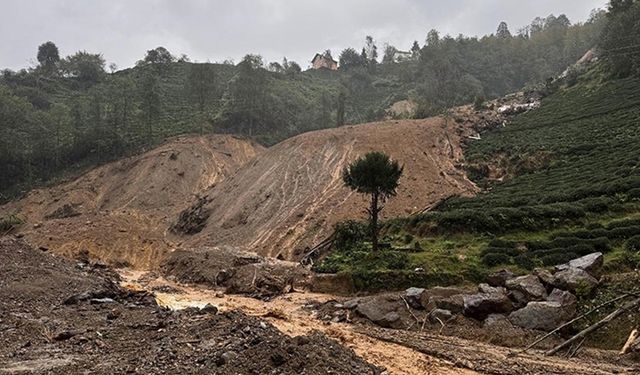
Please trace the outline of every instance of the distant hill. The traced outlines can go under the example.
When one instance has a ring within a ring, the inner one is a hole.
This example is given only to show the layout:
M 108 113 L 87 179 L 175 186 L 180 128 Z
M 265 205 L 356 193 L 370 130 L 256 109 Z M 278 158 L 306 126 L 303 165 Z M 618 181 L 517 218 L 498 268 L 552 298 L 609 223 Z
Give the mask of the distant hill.
M 346 48 L 340 55 L 341 68 L 337 71 L 313 70 L 301 72 L 295 63 L 264 63 L 259 56 L 249 55 L 238 64 L 213 64 L 176 61 L 163 49 L 165 60 L 147 58 L 138 66 L 108 74 L 100 64 L 101 56 L 82 53 L 62 60 L 59 65 L 39 66 L 16 72 L 4 70 L 0 80 L 0 199 L 7 199 L 66 173 L 142 151 L 174 135 L 197 133 L 232 133 L 247 136 L 267 146 L 303 132 L 349 124 L 364 123 L 390 117 L 385 111 L 398 101 L 409 100 L 415 104 L 413 112 L 402 116 L 425 118 L 439 113 L 445 108 L 487 98 L 495 98 L 558 74 L 596 43 L 605 18 L 598 12 L 587 22 L 573 25 L 563 16 L 536 19 L 528 29 L 514 35 L 502 27 L 499 33 L 478 38 L 442 36 L 432 29 L 423 47 L 414 50 L 412 57 L 400 62 L 384 57 L 381 63 Z M 79 60 L 94 68 L 84 74 L 74 67 Z

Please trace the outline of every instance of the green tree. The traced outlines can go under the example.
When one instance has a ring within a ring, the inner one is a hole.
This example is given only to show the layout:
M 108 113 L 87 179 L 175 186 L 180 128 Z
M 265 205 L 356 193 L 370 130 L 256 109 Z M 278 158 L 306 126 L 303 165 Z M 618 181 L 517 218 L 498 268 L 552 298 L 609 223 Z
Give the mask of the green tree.
M 365 58 L 358 54 L 356 50 L 352 48 L 345 48 L 341 53 L 339 59 L 340 69 L 348 70 L 352 68 L 364 66 L 366 62 Z
M 508 26 L 506 22 L 502 21 L 499 25 L 497 29 L 496 36 L 503 39 L 509 38 L 512 36 L 510 30 L 509 32 Z
M 51 41 L 47 41 L 38 47 L 37 59 L 41 67 L 50 72 L 53 72 L 56 68 L 56 66 L 60 60 L 59 53 L 57 46 Z
M 61 61 L 61 69 L 64 75 L 78 79 L 80 81 L 87 83 L 97 83 L 105 76 L 105 60 L 101 54 L 92 54 L 85 51 L 79 51 L 67 57 Z
M 167 64 L 175 61 L 176 59 L 165 47 L 160 46 L 152 50 L 148 50 L 144 58 L 136 63 L 137 65 L 156 64 Z
M 351 189 L 359 193 L 369 195 L 371 199 L 370 206 L 367 210 L 370 220 L 370 226 L 372 245 L 372 250 L 377 252 L 378 246 L 378 217 L 380 212 L 383 208 L 382 204 L 390 197 L 395 196 L 399 180 L 403 172 L 403 168 L 397 161 L 391 160 L 389 156 L 381 152 L 370 152 L 356 160 L 343 170 L 342 176 L 345 185 Z

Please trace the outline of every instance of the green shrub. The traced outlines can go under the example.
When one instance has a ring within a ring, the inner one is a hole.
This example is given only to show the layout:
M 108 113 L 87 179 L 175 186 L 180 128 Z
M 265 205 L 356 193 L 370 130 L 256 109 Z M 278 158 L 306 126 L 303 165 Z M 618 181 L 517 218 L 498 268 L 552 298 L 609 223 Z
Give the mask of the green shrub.
M 615 227 L 609 230 L 607 237 L 611 239 L 626 239 L 636 235 L 640 235 L 640 226 L 626 226 L 624 227 Z
M 368 238 L 367 225 L 363 223 L 353 220 L 347 220 L 336 224 L 334 233 L 335 237 L 334 242 L 335 249 L 349 249 L 364 241 Z
M 502 253 L 488 253 L 482 256 L 482 262 L 486 265 L 490 267 L 496 266 L 502 264 L 510 264 L 511 262 L 511 258 L 509 255 Z
M 577 258 L 579 256 L 575 253 L 571 252 L 566 252 L 560 253 L 556 252 L 551 254 L 546 255 L 540 258 L 540 260 L 544 266 L 552 266 L 566 263 L 573 259 Z
M 626 241 L 625 246 L 626 250 L 630 251 L 631 252 L 640 252 L 640 235 L 637 235 L 630 238 Z
M 0 218 L 0 235 L 8 233 L 12 231 L 19 225 L 23 223 L 24 222 L 15 215 L 9 215 L 9 216 L 2 218 Z
M 536 266 L 536 265 L 535 261 L 530 258 L 527 254 L 522 254 L 514 258 L 514 263 L 523 268 L 527 270 L 533 270 Z

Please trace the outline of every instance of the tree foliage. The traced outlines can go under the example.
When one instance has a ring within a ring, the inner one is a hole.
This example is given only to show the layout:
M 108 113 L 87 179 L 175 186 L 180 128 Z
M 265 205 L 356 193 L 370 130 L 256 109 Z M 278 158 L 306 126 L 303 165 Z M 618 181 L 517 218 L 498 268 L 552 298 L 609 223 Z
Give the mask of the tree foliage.
M 375 252 L 378 247 L 378 220 L 379 212 L 384 208 L 380 205 L 385 202 L 388 198 L 396 195 L 396 190 L 398 186 L 399 180 L 403 172 L 403 168 L 397 161 L 391 160 L 389 156 L 381 152 L 370 152 L 356 160 L 343 170 L 342 176 L 344 184 L 351 189 L 361 194 L 370 195 L 371 199 L 370 207 L 367 209 L 370 219 L 372 245 Z
M 49 41 L 42 44 L 38 47 L 37 59 L 41 67 L 45 69 L 50 71 L 54 70 L 57 64 L 60 60 L 59 52 L 57 46 L 53 42 Z

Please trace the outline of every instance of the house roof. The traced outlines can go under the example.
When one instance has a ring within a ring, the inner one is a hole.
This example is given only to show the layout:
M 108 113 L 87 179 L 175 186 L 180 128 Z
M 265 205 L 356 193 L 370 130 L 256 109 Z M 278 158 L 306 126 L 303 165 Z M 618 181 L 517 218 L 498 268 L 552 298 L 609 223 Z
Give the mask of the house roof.
M 332 58 L 327 58 L 327 56 L 323 54 L 317 53 L 316 53 L 314 57 L 311 61 L 313 63 L 318 58 L 322 58 L 327 59 L 337 64 L 338 62 L 336 61 Z

